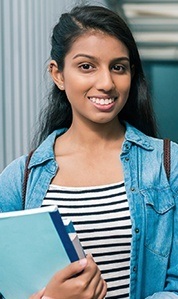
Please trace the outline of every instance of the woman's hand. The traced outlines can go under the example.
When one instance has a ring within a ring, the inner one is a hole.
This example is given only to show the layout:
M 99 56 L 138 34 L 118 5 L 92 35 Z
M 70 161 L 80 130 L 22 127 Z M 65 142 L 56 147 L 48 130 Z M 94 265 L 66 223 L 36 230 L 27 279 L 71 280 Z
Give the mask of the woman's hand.
M 36 293 L 29 297 L 31 298 L 28 299 L 41 299 L 42 298 L 44 294 L 45 288 L 40 291 Z
M 86 258 L 78 261 L 71 264 L 62 270 L 56 273 L 46 287 L 44 292 L 41 297 L 43 298 L 42 296 L 46 297 L 50 297 L 56 299 L 81 299 L 85 298 L 92 299 L 102 299 L 105 297 L 107 289 L 106 282 L 102 279 L 100 271 L 97 266 L 92 257 L 89 254 Z M 36 299 L 41 298 L 39 297 L 32 297 L 29 299 Z

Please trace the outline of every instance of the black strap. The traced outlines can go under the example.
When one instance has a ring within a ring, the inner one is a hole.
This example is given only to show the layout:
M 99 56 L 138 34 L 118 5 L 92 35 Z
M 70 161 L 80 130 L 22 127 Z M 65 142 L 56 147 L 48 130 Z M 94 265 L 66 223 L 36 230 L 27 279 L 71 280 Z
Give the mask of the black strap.
M 169 181 L 170 176 L 170 172 L 171 156 L 170 143 L 170 139 L 166 139 L 168 138 L 164 139 L 163 143 L 164 159 L 164 165 L 168 180 Z
M 30 173 L 30 169 L 28 167 L 30 160 L 33 154 L 34 150 L 32 150 L 28 155 L 26 159 L 24 174 L 24 178 L 22 188 L 22 208 L 24 211 L 25 207 L 25 203 L 26 193 L 28 178 Z

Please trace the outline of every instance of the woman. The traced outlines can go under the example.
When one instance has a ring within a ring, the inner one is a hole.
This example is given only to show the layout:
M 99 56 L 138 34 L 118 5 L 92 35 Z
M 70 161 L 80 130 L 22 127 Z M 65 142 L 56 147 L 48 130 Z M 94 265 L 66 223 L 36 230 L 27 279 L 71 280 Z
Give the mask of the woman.
M 30 298 L 67 298 L 118 298 L 157 299 L 178 298 L 178 257 L 177 253 L 178 231 L 177 199 L 178 165 L 175 158 L 178 153 L 178 146 L 172 142 L 172 157 L 170 182 L 168 182 L 162 160 L 162 141 L 156 138 L 155 123 L 145 80 L 136 44 L 128 27 L 119 16 L 105 8 L 96 6 L 75 7 L 70 13 L 63 14 L 53 31 L 51 57 L 49 68 L 54 85 L 48 106 L 43 114 L 38 141 L 38 145 L 29 163 L 30 173 L 27 186 L 26 199 L 26 209 L 53 204 L 58 205 L 62 216 L 68 215 L 72 219 L 85 251 L 88 255 L 86 259 L 72 264 L 60 272 L 56 273 L 45 289 L 34 295 Z M 23 156 L 12 163 L 0 176 L 0 207 L 2 212 L 22 209 L 21 189 L 24 173 L 25 156 Z

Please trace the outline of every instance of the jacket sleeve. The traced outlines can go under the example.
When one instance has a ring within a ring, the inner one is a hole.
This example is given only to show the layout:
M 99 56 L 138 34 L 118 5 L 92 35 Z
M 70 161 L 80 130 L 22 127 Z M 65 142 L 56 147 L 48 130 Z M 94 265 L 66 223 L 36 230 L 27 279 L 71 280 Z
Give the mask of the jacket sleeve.
M 158 292 L 152 295 L 147 297 L 146 299 L 178 299 L 178 148 L 177 144 L 173 143 L 172 142 L 171 153 L 171 165 L 170 184 L 171 190 L 172 190 L 175 202 L 175 207 L 173 225 L 173 235 L 172 246 L 170 255 L 169 259 L 169 263 L 167 271 L 166 284 L 165 288 L 163 292 Z
M 174 294 L 176 293 L 168 292 L 160 292 L 153 294 L 153 295 L 146 298 L 144 299 L 178 299 L 178 295 Z
M 3 171 L 0 175 L 0 212 L 4 212 L 16 210 L 21 210 L 22 208 L 22 188 L 24 173 L 25 160 L 25 156 L 23 156 L 19 158 L 10 163 Z
M 170 183 L 170 187 L 173 193 L 174 198 L 175 202 L 174 216 L 173 223 L 173 235 L 172 246 L 170 255 L 169 259 L 169 263 L 167 273 L 165 291 L 176 293 L 175 298 L 178 298 L 178 145 L 174 143 L 172 143 L 171 154 L 171 166 Z M 173 298 L 175 297 L 171 297 L 169 298 Z

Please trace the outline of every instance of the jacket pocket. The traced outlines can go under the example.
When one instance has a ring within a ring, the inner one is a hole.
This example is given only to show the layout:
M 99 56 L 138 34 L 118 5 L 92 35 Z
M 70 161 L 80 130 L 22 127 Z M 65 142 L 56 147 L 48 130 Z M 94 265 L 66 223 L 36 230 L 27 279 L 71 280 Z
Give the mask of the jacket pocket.
M 152 189 L 142 190 L 141 193 L 143 194 L 145 203 L 145 216 L 146 214 L 145 221 L 146 230 L 145 241 L 145 246 L 156 254 L 166 257 L 168 256 L 171 248 L 173 231 L 173 222 L 175 203 L 171 190 L 168 188 L 164 189 Z

